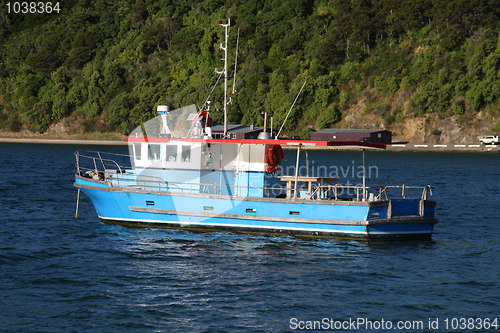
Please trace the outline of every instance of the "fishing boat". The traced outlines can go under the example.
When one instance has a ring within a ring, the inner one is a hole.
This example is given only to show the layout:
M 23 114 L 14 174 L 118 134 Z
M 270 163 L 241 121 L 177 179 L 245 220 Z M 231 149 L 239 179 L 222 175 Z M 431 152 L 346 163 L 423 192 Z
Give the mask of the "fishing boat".
M 127 139 L 129 156 L 119 156 L 97 152 L 76 152 L 76 172 L 74 186 L 78 189 L 77 210 L 81 190 L 89 197 L 101 222 L 136 227 L 185 229 L 195 231 L 224 231 L 273 234 L 286 234 L 308 237 L 330 237 L 363 240 L 430 239 L 437 220 L 434 216 L 436 203 L 427 198 L 431 193 L 431 186 L 366 186 L 365 150 L 385 149 L 385 145 L 367 142 L 347 142 L 281 139 L 267 131 L 266 125 L 257 139 L 238 139 L 229 135 L 227 120 L 227 53 L 228 24 L 220 24 L 225 28 L 226 44 L 220 48 L 225 51 L 225 69 L 218 74 L 224 77 L 224 131 L 221 138 L 213 138 L 208 99 L 200 110 L 194 105 L 172 110 L 163 105 L 157 107 L 158 115 L 135 129 Z M 333 155 L 335 149 L 357 149 L 363 154 L 362 183 L 358 185 L 343 185 L 341 179 L 327 175 L 301 174 L 299 165 L 308 148 L 328 148 Z M 292 174 L 285 174 L 283 166 L 285 156 L 296 156 Z M 295 149 L 297 154 L 284 154 L 283 148 Z M 130 164 L 123 167 L 123 158 Z M 409 195 L 410 191 L 418 195 Z

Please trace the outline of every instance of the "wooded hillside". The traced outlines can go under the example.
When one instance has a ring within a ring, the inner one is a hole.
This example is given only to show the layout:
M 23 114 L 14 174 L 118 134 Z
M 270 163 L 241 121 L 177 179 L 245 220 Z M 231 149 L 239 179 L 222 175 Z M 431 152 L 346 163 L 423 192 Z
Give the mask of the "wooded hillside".
M 362 102 L 363 112 L 383 119 L 383 126 L 390 129 L 404 119 L 432 114 L 440 118 L 451 117 L 466 125 L 480 112 L 495 119 L 490 130 L 500 131 L 499 113 L 500 72 L 499 5 L 495 0 L 451 0 L 447 1 L 413 0 L 255 0 L 251 1 L 191 0 L 162 1 L 146 0 L 64 0 L 59 13 L 45 14 L 7 13 L 6 0 L 1 0 L 0 16 L 0 130 L 18 131 L 24 128 L 43 133 L 52 124 L 64 119 L 79 124 L 78 131 L 118 131 L 124 134 L 155 114 L 156 105 L 165 104 L 174 108 L 195 103 L 201 106 L 217 78 L 213 68 L 222 68 L 218 46 L 223 40 L 223 31 L 217 23 L 231 18 L 230 48 L 234 53 L 238 27 L 240 35 L 235 102 L 230 107 L 229 120 L 234 123 L 262 125 L 262 111 L 269 111 L 276 124 L 280 125 L 307 75 L 312 74 L 285 127 L 287 134 L 308 137 L 311 130 L 335 126 L 352 107 Z M 218 87 L 211 102 L 222 110 L 223 92 Z M 223 115 L 213 112 L 212 117 L 220 121 Z M 233 70 L 233 52 L 229 67 Z

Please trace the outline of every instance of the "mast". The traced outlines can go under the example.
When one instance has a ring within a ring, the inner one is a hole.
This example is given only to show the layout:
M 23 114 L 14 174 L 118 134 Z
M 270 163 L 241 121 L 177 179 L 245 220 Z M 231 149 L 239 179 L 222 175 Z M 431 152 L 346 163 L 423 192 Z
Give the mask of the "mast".
M 220 20 L 220 26 L 225 28 L 225 45 L 220 44 L 220 49 L 224 51 L 224 68 L 222 72 L 218 72 L 216 68 L 216 74 L 224 74 L 224 138 L 227 137 L 227 106 L 228 104 L 227 99 L 228 91 L 227 93 L 228 87 L 228 47 L 227 47 L 229 35 L 230 20 L 228 17 L 228 23 L 224 24 Z
M 365 201 L 366 201 L 366 183 L 365 160 L 365 149 L 362 149 L 362 153 L 363 153 L 362 157 L 363 161 L 363 180 L 362 178 L 363 184 L 363 195 L 362 200 Z

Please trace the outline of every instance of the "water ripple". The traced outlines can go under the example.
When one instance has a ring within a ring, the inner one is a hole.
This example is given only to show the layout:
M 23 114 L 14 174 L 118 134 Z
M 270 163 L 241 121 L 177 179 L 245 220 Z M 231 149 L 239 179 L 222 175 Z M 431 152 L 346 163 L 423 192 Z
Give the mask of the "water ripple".
M 500 297 L 499 250 L 496 237 L 500 230 L 497 201 L 484 205 L 485 187 L 492 193 L 500 193 L 498 186 L 492 179 L 498 178 L 498 156 L 490 154 L 369 153 L 381 171 L 377 183 L 406 183 L 418 176 L 421 184 L 435 184 L 434 197 L 438 202 L 438 223 L 433 241 L 367 243 L 341 240 L 303 239 L 286 236 L 246 235 L 227 233 L 194 233 L 170 230 L 129 229 L 100 223 L 88 199 L 81 197 L 78 222 L 74 220 L 76 193 L 72 187 L 73 153 L 75 146 L 38 146 L 1 144 L 0 156 L 9 156 L 9 163 L 4 163 L 4 176 L 0 180 L 0 224 L 0 325 L 2 332 L 34 331 L 47 332 L 83 331 L 88 332 L 121 332 L 250 331 L 254 332 L 287 331 L 292 317 L 308 320 L 331 318 L 342 320 L 359 317 L 393 320 L 426 320 L 431 317 L 465 316 L 472 317 L 498 316 Z M 45 170 L 38 168 L 36 178 L 31 174 L 38 160 L 58 162 Z M 350 165 L 354 155 L 342 152 L 336 162 L 344 160 Z M 311 152 L 310 157 L 329 159 L 320 152 Z M 109 147 L 120 152 L 125 147 Z

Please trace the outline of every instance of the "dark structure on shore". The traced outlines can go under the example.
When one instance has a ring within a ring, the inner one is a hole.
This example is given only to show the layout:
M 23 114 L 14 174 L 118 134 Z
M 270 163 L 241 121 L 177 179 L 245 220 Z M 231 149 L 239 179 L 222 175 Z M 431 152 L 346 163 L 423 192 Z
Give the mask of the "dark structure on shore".
M 392 132 L 386 130 L 364 129 L 325 129 L 311 134 L 311 140 L 328 141 L 358 141 L 389 144 L 392 142 Z
M 234 125 L 228 125 L 228 133 L 231 139 L 257 139 L 258 135 L 264 129 L 261 127 L 255 127 L 251 126 L 249 127 L 239 124 Z M 219 139 L 223 137 L 224 129 L 224 125 L 216 125 L 212 127 L 212 137 L 215 139 Z

